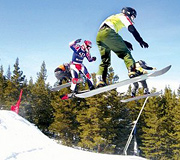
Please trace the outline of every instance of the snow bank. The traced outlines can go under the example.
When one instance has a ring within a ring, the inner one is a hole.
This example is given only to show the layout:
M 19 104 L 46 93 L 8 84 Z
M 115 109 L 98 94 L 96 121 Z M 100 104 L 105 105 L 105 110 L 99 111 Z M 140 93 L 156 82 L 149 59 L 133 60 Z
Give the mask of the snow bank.
M 113 155 L 93 153 L 79 150 L 57 144 L 57 143 L 50 139 L 42 133 L 39 129 L 29 122 L 15 113 L 16 112 L 0 110 L 0 160 L 144 160 L 146 159 L 134 156 L 127 156 Z

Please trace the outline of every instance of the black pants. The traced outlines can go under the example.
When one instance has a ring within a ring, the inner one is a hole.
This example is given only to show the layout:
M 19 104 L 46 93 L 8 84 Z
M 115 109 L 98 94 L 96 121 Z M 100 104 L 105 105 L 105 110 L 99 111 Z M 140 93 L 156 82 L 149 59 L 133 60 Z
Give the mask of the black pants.
M 146 81 L 147 80 L 142 80 L 144 81 L 140 81 L 141 84 L 144 90 L 144 93 L 147 94 L 149 92 L 148 87 Z M 134 86 L 132 90 L 132 94 L 134 94 L 135 96 L 137 89 L 138 91 L 139 86 L 138 82 L 134 82 L 136 83 L 133 83 Z

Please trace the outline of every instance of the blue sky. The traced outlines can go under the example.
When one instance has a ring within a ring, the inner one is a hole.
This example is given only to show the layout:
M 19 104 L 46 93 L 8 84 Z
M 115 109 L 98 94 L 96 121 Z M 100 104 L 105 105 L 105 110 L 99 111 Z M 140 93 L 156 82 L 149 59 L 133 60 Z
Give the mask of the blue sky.
M 39 72 L 42 62 L 45 61 L 46 65 L 48 78 L 47 80 L 52 86 L 56 79 L 53 72 L 57 65 L 71 61 L 72 51 L 69 47 L 69 42 L 79 38 L 91 40 L 93 44 L 91 51 L 92 56 L 96 56 L 98 61 L 90 63 L 85 59 L 84 62 L 90 73 L 97 72 L 100 61 L 100 55 L 96 43 L 96 36 L 99 26 L 103 20 L 112 14 L 119 13 L 122 7 L 127 6 L 135 8 L 137 12 L 137 17 L 135 20 L 135 26 L 144 40 L 149 44 L 149 48 L 145 49 L 141 48 L 132 35 L 128 32 L 126 28 L 122 29 L 119 33 L 125 40 L 130 41 L 133 45 L 134 51 L 131 52 L 136 61 L 141 59 L 146 61 L 149 65 L 160 69 L 172 63 L 172 69 L 165 75 L 148 81 L 149 85 L 158 88 L 168 85 L 173 89 L 178 89 L 180 82 L 179 64 L 180 56 L 179 52 L 180 46 L 180 10 L 179 12 L 180 1 L 176 0 L 146 0 L 142 2 L 142 0 L 112 0 L 114 1 L 104 0 L 90 1 L 78 0 L 74 1 L 70 0 L 65 1 L 57 0 L 0 0 L 0 65 L 3 65 L 5 74 L 9 64 L 12 72 L 16 58 L 18 57 L 21 69 L 27 77 L 28 81 L 32 77 L 35 82 L 37 77 L 37 72 Z M 128 79 L 127 72 L 124 62 L 120 59 L 112 52 L 112 66 L 114 69 L 116 74 L 118 74 L 121 80 Z

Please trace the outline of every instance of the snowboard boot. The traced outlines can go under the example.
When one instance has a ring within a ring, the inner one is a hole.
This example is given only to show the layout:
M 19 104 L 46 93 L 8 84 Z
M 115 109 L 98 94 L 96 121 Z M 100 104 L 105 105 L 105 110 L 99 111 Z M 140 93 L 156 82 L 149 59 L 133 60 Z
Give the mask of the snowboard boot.
M 104 77 L 101 75 L 96 75 L 96 88 L 98 88 L 106 86 L 106 82 L 105 84 L 106 80 L 105 75 Z
M 144 90 L 144 95 L 149 94 L 150 94 L 149 90 L 150 89 L 146 88 Z
M 69 99 L 69 98 L 68 94 L 64 94 L 60 96 L 60 99 L 65 100 Z
M 91 80 L 87 79 L 88 86 L 90 90 L 96 89 L 95 88 Z
M 62 81 L 61 79 L 58 81 L 58 85 L 62 85 Z
M 78 86 L 77 84 L 74 90 L 72 90 L 71 95 L 70 97 L 74 97 L 76 93 L 77 95 L 78 93 Z
M 134 64 L 128 68 L 128 74 L 129 78 L 133 78 L 139 76 L 143 74 L 143 72 L 139 72 L 141 71 L 136 70 L 135 64 Z
M 98 88 L 106 86 L 106 83 L 104 81 L 100 81 L 96 84 L 96 88 Z
M 132 98 L 136 96 L 136 93 L 132 92 L 131 95 Z
M 64 94 L 60 96 L 60 99 L 63 100 L 67 100 L 72 98 L 76 96 L 74 95 L 77 94 L 73 92 L 69 94 Z
M 88 88 L 91 90 L 95 89 L 94 85 L 93 85 Z

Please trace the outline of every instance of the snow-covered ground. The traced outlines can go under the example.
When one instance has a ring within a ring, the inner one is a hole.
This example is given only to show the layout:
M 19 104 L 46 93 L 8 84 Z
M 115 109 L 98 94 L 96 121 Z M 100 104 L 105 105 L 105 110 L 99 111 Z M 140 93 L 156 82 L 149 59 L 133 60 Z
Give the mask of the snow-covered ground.
M 57 143 L 50 139 L 46 136 L 36 127 L 25 119 L 18 115 L 14 112 L 10 111 L 0 110 L 0 160 L 146 160 L 143 158 L 134 156 L 112 155 L 105 154 L 93 153 L 72 148 L 57 144 Z

